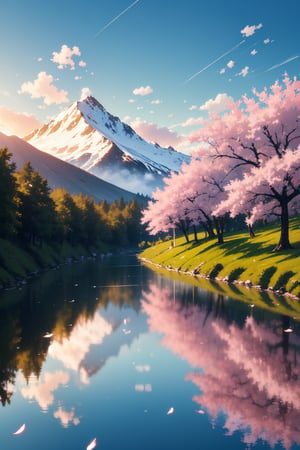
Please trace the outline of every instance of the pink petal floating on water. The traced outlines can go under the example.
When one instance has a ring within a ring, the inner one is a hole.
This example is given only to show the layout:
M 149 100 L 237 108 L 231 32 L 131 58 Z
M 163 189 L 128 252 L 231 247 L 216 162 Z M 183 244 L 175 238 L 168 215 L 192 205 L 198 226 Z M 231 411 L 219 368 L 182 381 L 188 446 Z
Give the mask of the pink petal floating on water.
M 97 444 L 96 439 L 97 438 L 94 438 L 87 447 L 86 450 L 91 450 L 95 448 Z
M 167 415 L 173 414 L 174 412 L 174 408 L 172 407 L 168 410 Z
M 131 332 L 131 330 L 122 329 L 123 333 L 126 334 L 130 334 Z
M 205 414 L 205 411 L 204 411 L 200 409 L 199 410 L 195 410 L 196 413 L 201 414 Z
M 292 328 L 288 328 L 284 330 L 284 332 L 289 333 L 293 332 L 293 329 Z
M 53 336 L 53 333 L 47 333 L 42 337 L 47 338 L 49 338 Z
M 22 434 L 25 430 L 26 428 L 26 424 L 23 424 L 18 430 L 13 433 L 14 435 L 18 435 Z

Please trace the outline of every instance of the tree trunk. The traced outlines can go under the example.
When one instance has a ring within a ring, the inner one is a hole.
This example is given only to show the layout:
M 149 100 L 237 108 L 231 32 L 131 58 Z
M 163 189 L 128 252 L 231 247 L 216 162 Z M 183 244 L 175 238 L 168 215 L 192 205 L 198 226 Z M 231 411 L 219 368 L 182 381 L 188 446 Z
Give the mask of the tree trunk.
M 283 200 L 281 203 L 281 224 L 280 237 L 279 241 L 277 245 L 274 249 L 274 251 L 284 250 L 287 249 L 291 249 L 292 247 L 289 240 L 289 219 L 288 206 L 288 202 Z
M 198 242 L 197 230 L 195 225 L 193 225 L 194 238 L 195 242 Z
M 213 230 L 213 225 L 212 221 L 207 219 L 207 221 L 205 222 L 201 222 L 202 225 L 204 229 L 207 234 L 208 235 L 204 237 L 207 237 L 209 239 L 211 239 L 215 237 L 214 228 Z
M 252 238 L 256 236 L 255 235 L 252 225 L 248 225 L 249 236 Z
M 189 238 L 187 233 L 185 229 L 182 230 L 185 237 L 187 244 L 189 242 Z
M 224 239 L 223 235 L 224 231 L 224 224 L 222 218 L 214 218 L 214 221 L 217 234 L 218 242 L 218 244 L 222 244 L 224 243 Z

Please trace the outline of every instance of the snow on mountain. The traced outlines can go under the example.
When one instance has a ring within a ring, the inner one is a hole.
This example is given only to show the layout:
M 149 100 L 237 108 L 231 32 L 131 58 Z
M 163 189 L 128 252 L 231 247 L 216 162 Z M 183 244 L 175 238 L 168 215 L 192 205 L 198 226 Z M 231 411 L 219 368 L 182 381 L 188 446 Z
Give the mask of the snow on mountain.
M 118 200 L 122 197 L 126 201 L 130 201 L 134 199 L 138 199 L 136 195 L 107 182 L 77 167 L 62 160 L 37 149 L 30 144 L 21 139 L 16 136 L 8 136 L 0 132 L 0 148 L 7 148 L 12 155 L 12 161 L 15 162 L 17 170 L 20 170 L 26 162 L 30 162 L 34 170 L 37 170 L 43 177 L 47 179 L 50 189 L 60 188 L 64 188 L 70 193 L 75 195 L 82 193 L 93 198 L 98 202 L 105 200 L 110 203 L 114 201 Z
M 178 171 L 183 162 L 189 162 L 189 156 L 176 151 L 171 147 L 163 148 L 156 144 L 149 143 L 143 139 L 128 125 L 122 122 L 119 118 L 112 115 L 94 98 L 90 96 L 84 100 L 74 103 L 69 108 L 62 112 L 53 120 L 39 129 L 35 130 L 24 139 L 39 149 L 81 168 L 113 184 L 133 192 L 150 195 L 158 187 L 163 185 L 162 179 L 167 176 L 173 171 Z

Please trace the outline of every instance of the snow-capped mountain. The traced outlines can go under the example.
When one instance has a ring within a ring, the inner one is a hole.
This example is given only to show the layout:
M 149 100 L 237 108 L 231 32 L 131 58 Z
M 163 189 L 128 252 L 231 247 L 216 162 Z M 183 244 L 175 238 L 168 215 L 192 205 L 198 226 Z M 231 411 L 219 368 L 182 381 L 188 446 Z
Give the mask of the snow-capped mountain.
M 136 194 L 131 193 L 105 181 L 79 168 L 60 159 L 39 150 L 16 136 L 8 136 L 0 132 L 0 148 L 7 148 L 12 155 L 12 160 L 16 165 L 16 169 L 20 170 L 26 162 L 30 162 L 34 170 L 37 170 L 43 177 L 47 179 L 48 185 L 51 189 L 60 188 L 64 188 L 70 193 L 76 195 L 80 193 L 93 198 L 98 202 L 105 200 L 110 203 L 118 200 L 122 197 L 126 202 L 135 199 L 141 201 Z
M 76 102 L 67 109 L 59 114 L 56 118 L 24 138 L 37 148 L 83 169 L 109 182 L 132 192 L 150 195 L 158 187 L 163 185 L 162 179 L 167 176 L 173 171 L 178 171 L 183 162 L 189 162 L 189 156 L 176 151 L 171 147 L 163 148 L 156 144 L 149 143 L 143 139 L 128 125 L 122 122 L 119 118 L 112 115 L 94 98 L 90 96 L 84 100 Z

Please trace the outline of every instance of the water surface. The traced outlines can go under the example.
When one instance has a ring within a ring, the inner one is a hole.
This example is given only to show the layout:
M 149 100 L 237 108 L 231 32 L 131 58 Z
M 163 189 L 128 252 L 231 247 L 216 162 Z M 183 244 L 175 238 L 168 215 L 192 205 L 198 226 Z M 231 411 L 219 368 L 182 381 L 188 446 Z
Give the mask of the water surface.
M 139 264 L 135 257 L 123 256 L 93 260 L 66 266 L 47 273 L 20 289 L 0 293 L 0 391 L 2 406 L 0 410 L 0 447 L 4 449 L 82 450 L 93 447 L 105 450 L 140 450 L 249 449 L 300 449 L 300 376 L 299 361 L 300 341 L 298 321 L 287 315 L 275 314 L 252 304 L 249 291 L 249 302 L 240 302 L 227 296 L 207 291 L 200 287 L 167 277 Z

